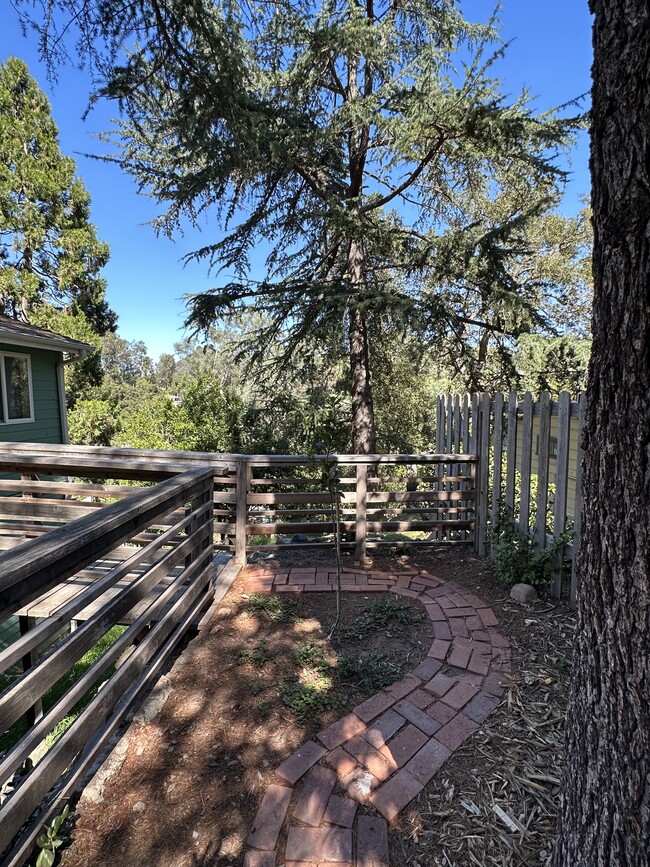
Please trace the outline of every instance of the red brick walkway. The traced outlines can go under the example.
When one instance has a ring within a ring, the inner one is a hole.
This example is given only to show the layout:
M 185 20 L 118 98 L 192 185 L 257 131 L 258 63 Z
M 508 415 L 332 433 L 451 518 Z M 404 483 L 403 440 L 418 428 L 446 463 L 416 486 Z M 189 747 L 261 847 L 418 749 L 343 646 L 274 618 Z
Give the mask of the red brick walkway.
M 337 867 L 389 867 L 387 825 L 417 796 L 448 759 L 500 703 L 502 674 L 510 672 L 509 642 L 496 629 L 498 622 L 492 610 L 478 597 L 427 572 L 386 573 L 357 571 L 342 573 L 342 590 L 362 593 L 387 591 L 420 600 L 432 621 L 435 638 L 426 658 L 400 681 L 368 699 L 343 718 L 319 733 L 313 741 L 307 741 L 276 770 L 276 783 L 267 787 L 247 840 L 245 867 Z M 334 592 L 335 573 L 312 568 L 245 572 L 246 592 L 267 593 Z M 372 815 L 356 813 L 359 803 L 374 807 Z M 286 825 L 286 846 L 282 852 L 277 844 Z

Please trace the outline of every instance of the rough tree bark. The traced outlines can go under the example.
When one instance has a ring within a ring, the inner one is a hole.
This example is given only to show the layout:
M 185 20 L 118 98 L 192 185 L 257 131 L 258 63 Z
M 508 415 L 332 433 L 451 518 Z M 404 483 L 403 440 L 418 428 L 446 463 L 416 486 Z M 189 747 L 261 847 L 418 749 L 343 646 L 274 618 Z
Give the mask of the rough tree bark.
M 376 435 L 372 392 L 370 376 L 369 341 L 366 318 L 362 311 L 357 306 L 349 311 L 349 350 L 351 381 L 352 415 L 352 445 L 355 454 L 373 454 L 376 448 Z M 348 257 L 347 274 L 354 296 L 358 297 L 360 289 L 365 285 L 365 277 L 363 255 L 363 244 L 354 238 L 350 243 Z
M 650 476 L 650 10 L 647 0 L 591 0 L 590 7 L 595 14 L 591 154 L 593 219 L 595 227 L 593 349 L 588 382 L 585 436 L 583 533 L 579 552 L 578 623 L 566 733 L 566 760 L 559 836 L 554 852 L 553 867 L 648 867 L 650 855 Z

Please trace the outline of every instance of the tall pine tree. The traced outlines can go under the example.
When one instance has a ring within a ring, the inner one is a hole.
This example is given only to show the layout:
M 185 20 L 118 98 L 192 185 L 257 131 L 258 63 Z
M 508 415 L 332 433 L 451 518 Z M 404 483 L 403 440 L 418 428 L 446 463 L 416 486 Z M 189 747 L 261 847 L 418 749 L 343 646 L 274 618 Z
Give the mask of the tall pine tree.
M 0 64 L 0 312 L 8 316 L 52 328 L 84 340 L 115 329 L 116 317 L 105 300 L 106 284 L 101 272 L 109 257 L 108 245 L 100 241 L 90 220 L 90 197 L 77 175 L 74 161 L 60 152 L 57 129 L 46 97 L 30 74 L 25 62 L 10 57 L 5 64 Z M 84 364 L 84 378 L 92 384 L 100 376 L 98 360 L 90 360 Z M 81 387 L 77 370 L 76 385 Z
M 270 324 L 257 338 L 254 351 L 263 356 L 270 342 L 282 341 L 288 357 L 311 339 L 330 340 L 333 332 L 346 332 L 352 407 L 352 440 L 356 452 L 369 452 L 376 448 L 369 347 L 382 317 L 407 326 L 445 327 L 444 297 L 425 287 L 420 274 L 445 263 L 445 232 L 464 226 L 463 201 L 475 185 L 484 190 L 486 175 L 496 184 L 505 172 L 532 188 L 562 181 L 554 158 L 568 145 L 576 122 L 534 113 L 526 94 L 509 103 L 490 73 L 490 45 L 498 38 L 494 26 L 465 22 L 455 0 L 413 0 L 407 4 L 386 0 L 312 0 L 269 3 L 201 0 L 138 0 L 125 6 L 109 0 L 58 0 L 45 4 L 49 10 L 42 34 L 44 52 L 50 56 L 64 45 L 57 30 L 75 20 L 81 27 L 79 47 L 103 79 L 103 94 L 120 100 L 125 117 L 117 132 L 118 160 L 166 210 L 156 225 L 171 234 L 184 216 L 196 220 L 208 209 L 219 216 L 226 236 L 195 253 L 227 278 L 214 291 L 191 298 L 189 323 L 201 327 L 255 304 Z M 478 247 L 489 264 L 494 233 L 487 232 Z M 269 251 L 264 275 L 255 272 L 261 244 Z M 124 57 L 120 46 L 137 42 L 139 50 Z M 498 271 L 489 283 L 498 289 Z

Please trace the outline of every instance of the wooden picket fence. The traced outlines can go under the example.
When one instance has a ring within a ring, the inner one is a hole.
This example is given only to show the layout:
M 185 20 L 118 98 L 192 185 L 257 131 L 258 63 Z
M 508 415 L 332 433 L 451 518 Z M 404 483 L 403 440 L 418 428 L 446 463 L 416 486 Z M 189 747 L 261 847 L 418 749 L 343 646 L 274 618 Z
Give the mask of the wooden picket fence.
M 450 454 L 470 453 L 477 455 L 476 514 L 475 549 L 481 556 L 492 555 L 489 528 L 497 520 L 500 507 L 504 507 L 522 535 L 530 534 L 537 551 L 557 544 L 560 548 L 551 584 L 551 593 L 559 598 L 562 588 L 562 560 L 568 557 L 572 562 L 570 595 L 571 605 L 575 604 L 576 579 L 573 552 L 577 550 L 580 532 L 582 451 L 580 434 L 583 422 L 584 395 L 573 401 L 569 392 L 563 392 L 553 401 L 549 392 L 542 392 L 536 400 L 529 391 L 521 398 L 516 394 L 486 394 L 442 395 L 437 399 L 436 450 Z M 573 529 L 573 541 L 561 547 L 561 538 L 567 529 Z

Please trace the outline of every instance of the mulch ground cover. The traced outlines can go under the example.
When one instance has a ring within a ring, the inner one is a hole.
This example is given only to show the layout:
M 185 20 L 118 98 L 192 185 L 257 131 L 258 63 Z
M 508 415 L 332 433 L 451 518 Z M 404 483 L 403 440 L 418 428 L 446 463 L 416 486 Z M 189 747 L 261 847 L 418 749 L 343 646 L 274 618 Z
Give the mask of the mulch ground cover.
M 129 730 L 124 762 L 105 787 L 101 803 L 81 800 L 70 846 L 62 852 L 61 864 L 71 867 L 138 864 L 147 867 L 242 866 L 245 841 L 262 793 L 273 780 L 274 769 L 306 739 L 421 661 L 431 642 L 431 625 L 418 603 L 383 595 L 345 594 L 340 641 L 326 638 L 335 615 L 333 594 L 304 594 L 296 598 L 244 596 L 237 581 L 223 602 L 210 627 L 183 650 L 169 673 L 174 689 L 158 718 Z M 389 571 L 420 567 L 482 596 L 494 609 L 513 650 L 513 673 L 502 704 L 392 825 L 389 838 L 392 867 L 546 864 L 550 857 L 561 768 L 561 744 L 573 618 L 562 605 L 546 602 L 524 607 L 513 602 L 494 579 L 488 564 L 460 548 L 443 552 L 373 557 L 373 569 Z M 282 566 L 331 564 L 331 556 L 281 552 Z

